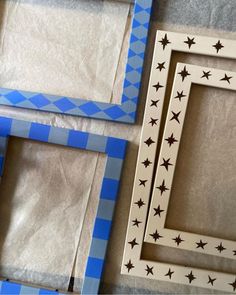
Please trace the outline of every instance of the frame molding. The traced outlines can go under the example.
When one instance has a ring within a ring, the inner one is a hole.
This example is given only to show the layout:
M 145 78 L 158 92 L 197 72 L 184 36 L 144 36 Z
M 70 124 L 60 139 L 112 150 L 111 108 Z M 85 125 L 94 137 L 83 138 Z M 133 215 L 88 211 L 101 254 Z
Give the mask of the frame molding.
M 82 289 L 82 294 L 96 294 L 98 293 L 104 267 L 107 248 L 111 230 L 114 210 L 117 199 L 123 162 L 125 157 L 127 141 L 122 139 L 100 135 L 93 134 L 85 132 L 59 128 L 27 121 L 18 120 L 4 117 L 0 117 L 0 176 L 3 177 L 4 167 L 4 162 L 8 144 L 9 137 L 13 136 L 33 140 L 66 146 L 69 147 L 104 153 L 107 155 L 105 170 L 101 188 L 97 212 L 95 220 L 90 249 Z M 16 288 L 16 285 L 6 282 L 2 282 L 1 293 L 4 288 Z M 18 284 L 19 293 L 11 293 L 14 294 L 20 294 L 21 288 L 25 289 L 24 285 Z
M 121 100 L 121 104 L 116 104 L 92 101 L 86 99 L 65 97 L 19 90 L 3 88 L 0 87 L 0 104 L 21 108 L 45 111 L 49 112 L 67 114 L 84 117 L 97 119 L 101 119 L 118 122 L 131 123 L 135 122 L 138 103 L 138 99 L 141 83 L 141 79 L 143 68 L 147 40 L 150 21 L 152 4 L 153 0 L 135 0 L 134 11 L 127 62 L 123 87 L 123 92 Z
M 173 85 L 163 138 L 156 173 L 150 208 L 145 236 L 145 242 L 183 249 L 232 259 L 236 259 L 235 253 L 236 249 L 236 241 L 231 241 L 223 239 L 165 228 L 165 224 L 169 202 L 171 195 L 171 191 L 178 154 L 186 112 L 192 84 L 196 84 L 201 85 L 225 89 L 236 91 L 236 73 L 232 72 L 186 64 L 178 63 L 176 68 L 175 77 Z M 161 237 L 157 239 L 153 234 L 156 230 Z M 183 94 L 182 99 L 177 95 L 182 92 Z M 182 77 L 185 70 L 187 76 Z M 175 117 L 174 114 L 180 114 Z
M 157 31 L 151 71 L 148 89 L 146 105 L 138 155 L 129 217 L 124 250 L 121 272 L 123 274 L 183 284 L 190 285 L 223 291 L 236 292 L 236 275 L 204 270 L 172 264 L 145 260 L 141 258 L 142 245 L 144 240 L 147 218 L 149 213 L 148 208 L 151 197 L 152 182 L 154 177 L 154 165 L 157 155 L 156 156 L 163 107 L 169 70 L 171 59 L 172 51 L 176 51 L 228 58 L 236 59 L 236 41 L 216 38 L 212 38 L 162 31 Z M 160 234 L 157 230 L 151 233 L 153 238 L 161 240 Z M 220 79 L 225 78 L 221 81 L 223 86 L 228 84 L 226 77 L 222 76 Z M 162 186 L 166 194 L 167 189 L 166 182 L 157 184 Z M 163 209 L 157 206 L 157 212 Z M 229 72 L 218 72 L 224 74 Z M 174 117 L 178 117 L 178 112 Z M 177 96 L 182 96 L 181 93 Z

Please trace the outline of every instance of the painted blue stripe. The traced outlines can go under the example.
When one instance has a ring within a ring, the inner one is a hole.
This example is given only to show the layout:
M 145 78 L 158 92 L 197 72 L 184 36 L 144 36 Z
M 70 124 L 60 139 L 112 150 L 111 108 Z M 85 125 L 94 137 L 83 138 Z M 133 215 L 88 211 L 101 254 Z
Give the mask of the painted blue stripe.
M 127 143 L 125 140 L 123 140 L 116 138 L 109 137 L 107 141 L 106 152 L 110 158 L 111 157 L 123 159 L 125 155 Z
M 117 198 L 118 191 L 119 185 L 119 181 L 113 179 L 105 178 L 103 180 L 101 192 L 100 197 L 101 199 L 116 200 Z
M 99 218 L 96 218 L 94 226 L 93 235 L 93 237 L 99 239 L 108 240 L 109 238 L 111 227 L 112 224 L 111 221 Z
M 37 140 L 45 142 L 48 142 L 49 134 L 50 130 L 50 126 L 45 125 L 36 123 L 32 123 L 30 129 L 29 135 L 29 139 Z
M 87 263 L 85 276 L 88 277 L 98 279 L 100 279 L 102 274 L 104 264 L 104 260 L 102 259 L 95 258 L 91 257 L 88 258 L 88 263 Z
M 21 286 L 21 285 L 16 283 L 6 282 L 3 281 L 2 284 L 0 292 L 0 294 L 5 294 L 3 295 L 9 294 L 13 294 L 17 295 L 20 294 Z
M 11 130 L 12 120 L 13 119 L 2 117 L 0 117 L 0 136 L 5 137 L 9 135 Z
M 85 149 L 87 146 L 88 138 L 89 134 L 85 132 L 71 130 L 70 129 L 68 138 L 68 142 L 67 144 L 72 147 Z

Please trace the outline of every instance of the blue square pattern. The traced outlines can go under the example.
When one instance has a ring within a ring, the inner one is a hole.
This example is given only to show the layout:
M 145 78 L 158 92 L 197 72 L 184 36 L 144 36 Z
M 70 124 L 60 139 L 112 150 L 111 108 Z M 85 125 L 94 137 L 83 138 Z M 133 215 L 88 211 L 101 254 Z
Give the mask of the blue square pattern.
M 111 221 L 99 218 L 96 218 L 95 224 L 94 226 L 93 237 L 96 238 L 104 240 L 108 240 L 109 238 L 111 227 Z
M 123 92 L 120 104 L 104 103 L 90 100 L 90 101 L 80 98 L 76 99 L 60 96 L 22 91 L 12 89 L 0 88 L 0 104 L 5 105 L 9 105 L 20 108 L 25 108 L 67 114 L 78 116 L 128 123 L 134 123 L 136 118 L 137 106 L 140 89 L 141 76 L 143 69 L 144 59 L 150 21 L 152 4 L 153 0 L 135 0 L 133 19 L 128 56 L 123 87 Z M 127 107 L 127 102 L 129 102 L 129 107 Z
M 29 134 L 29 138 L 33 140 L 37 140 L 45 142 L 49 141 L 48 140 L 50 130 L 50 126 L 40 124 L 36 123 L 32 123 L 30 129 Z
M 82 149 L 92 151 L 102 152 L 107 154 L 107 159 L 98 206 L 97 215 L 95 221 L 92 240 L 85 274 L 83 282 L 82 294 L 98 294 L 103 268 L 105 261 L 105 257 L 112 224 L 112 218 L 117 197 L 122 165 L 125 155 L 127 142 L 126 140 L 100 135 L 91 134 L 86 132 L 64 129 L 36 123 L 8 118 L 0 117 L 0 138 L 2 142 L 1 146 L 0 161 L 0 172 L 3 172 L 8 137 L 12 136 L 45 142 L 64 145 L 64 146 Z M 0 294 L 28 294 L 28 287 L 23 285 L 4 281 L 0 281 Z M 58 294 L 58 292 L 42 289 L 35 288 L 34 294 Z M 119 173 L 114 172 L 117 170 Z

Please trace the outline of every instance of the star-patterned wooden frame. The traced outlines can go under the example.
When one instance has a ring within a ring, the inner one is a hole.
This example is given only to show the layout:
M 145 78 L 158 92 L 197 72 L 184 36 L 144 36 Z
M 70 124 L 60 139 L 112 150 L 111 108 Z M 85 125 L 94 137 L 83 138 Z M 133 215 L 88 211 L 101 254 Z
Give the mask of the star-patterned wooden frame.
M 12 89 L 2 88 L 0 86 L 0 104 L 20 108 L 31 109 L 56 113 L 68 114 L 76 116 L 80 116 L 90 118 L 107 120 L 116 122 L 131 123 L 135 122 L 138 105 L 138 101 L 146 47 L 150 22 L 152 9 L 153 0 L 134 0 L 134 9 L 132 27 L 126 67 L 123 88 L 122 98 L 120 104 L 107 103 L 94 101 L 80 98 L 73 98 L 46 94 Z
M 154 164 L 156 160 L 156 156 L 159 132 L 168 75 L 172 52 L 176 51 L 228 58 L 236 59 L 236 41 L 222 39 L 188 35 L 163 31 L 157 31 L 151 71 L 148 89 L 146 106 L 136 169 L 134 184 L 124 251 L 121 273 L 136 276 L 184 284 L 189 284 L 200 287 L 215 289 L 223 291 L 236 292 L 236 274 L 228 274 L 220 272 L 210 271 L 166 263 L 148 261 L 141 258 L 142 245 L 144 241 L 145 229 L 147 220 L 154 170 Z M 223 76 L 219 77 L 217 88 L 221 82 L 223 87 L 232 82 L 231 74 L 228 72 L 220 72 L 215 71 Z M 183 100 L 187 97 L 183 89 L 174 95 L 176 101 Z M 202 80 L 211 78 L 207 69 L 203 69 L 201 77 Z M 178 143 L 174 140 L 180 140 L 180 138 L 175 138 L 173 133 L 168 135 L 168 142 Z M 172 117 L 175 122 L 181 115 L 173 110 Z M 157 205 L 157 215 L 162 214 L 164 209 Z M 169 188 L 163 180 L 157 186 Z M 185 76 L 187 71 L 186 65 L 178 72 L 182 72 Z M 158 239 L 159 235 L 158 230 L 151 233 Z M 205 243 L 199 240 L 200 247 Z M 179 241 L 178 234 L 175 238 Z M 232 253 L 236 256 L 236 250 Z M 151 209 L 150 214 L 154 213 Z M 168 157 L 166 161 L 168 164 Z
M 0 181 L 4 171 L 4 165 L 8 144 L 9 137 L 11 136 L 60 145 L 68 147 L 103 153 L 107 155 L 106 165 L 102 182 L 98 205 L 97 213 L 95 218 L 93 231 L 89 254 L 86 267 L 81 294 L 96 294 L 98 293 L 104 267 L 107 248 L 111 230 L 114 211 L 118 195 L 121 174 L 127 146 L 127 141 L 122 139 L 62 128 L 26 121 L 3 117 L 0 117 Z M 0 294 L 28 294 L 32 292 L 32 288 L 27 287 L 22 284 L 16 284 L 6 281 L 0 281 Z M 47 291 L 44 289 L 34 289 L 33 294 L 55 294 L 55 291 Z
M 192 65 L 186 64 L 178 63 L 176 68 L 175 79 L 173 85 L 163 138 L 157 167 L 148 220 L 145 237 L 145 242 L 153 243 L 208 254 L 232 259 L 236 259 L 236 241 L 232 241 L 196 234 L 170 229 L 165 228 L 165 224 L 170 197 L 178 153 L 184 122 L 192 84 L 197 84 L 207 86 L 232 90 L 236 91 L 236 73 Z

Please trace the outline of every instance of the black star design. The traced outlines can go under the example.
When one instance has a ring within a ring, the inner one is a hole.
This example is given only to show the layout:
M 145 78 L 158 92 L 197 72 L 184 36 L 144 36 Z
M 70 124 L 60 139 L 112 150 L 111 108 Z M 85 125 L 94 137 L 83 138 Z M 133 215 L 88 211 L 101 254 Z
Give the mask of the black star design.
M 231 283 L 228 284 L 231 285 L 233 287 L 233 291 L 235 291 L 236 289 L 236 278 L 235 281 Z
M 187 71 L 186 66 L 184 66 L 184 69 L 180 72 L 177 74 L 181 75 L 182 79 L 183 82 L 185 78 L 191 74 Z
M 156 188 L 159 189 L 161 192 L 161 196 L 165 191 L 169 190 L 165 185 L 165 180 L 163 180 L 162 184 L 158 187 Z
M 129 262 L 126 264 L 125 265 L 128 270 L 129 273 L 131 269 L 132 270 L 134 267 L 134 266 L 131 261 L 130 259 Z
M 225 73 L 225 76 L 221 79 L 219 80 L 222 81 L 227 81 L 230 85 L 230 79 L 232 79 L 232 76 L 227 76 Z
M 149 118 L 152 120 L 148 123 L 152 125 L 152 126 L 157 125 L 157 123 L 158 119 Z
M 170 158 L 166 160 L 163 158 L 163 163 L 159 166 L 161 166 L 165 167 L 168 172 L 168 167 L 171 166 L 173 166 L 173 164 L 169 163 L 170 159 Z
M 204 248 L 208 243 L 201 242 L 203 241 L 201 239 L 200 242 L 196 242 L 197 246 L 196 248 L 200 248 L 204 249 Z
M 155 213 L 154 216 L 158 216 L 157 215 L 160 217 L 161 217 L 161 213 L 165 211 L 161 209 L 159 204 L 157 208 L 154 208 Z
M 224 47 L 220 41 L 219 39 L 218 42 L 214 45 L 213 44 L 213 48 L 214 46 L 217 52 L 218 54 L 219 50 L 223 49 L 221 48 L 225 48 Z
M 187 40 L 183 42 L 186 43 L 188 45 L 189 49 L 190 49 L 192 45 L 196 44 L 197 43 L 193 40 L 196 38 L 192 38 L 192 39 L 188 37 L 187 36 Z
M 132 220 L 133 224 L 133 226 L 135 226 L 139 227 L 139 224 L 143 223 L 142 222 L 137 220 L 137 218 L 134 220 Z
M 145 269 L 147 273 L 146 275 L 148 276 L 149 274 L 153 275 L 153 267 L 148 267 L 150 266 L 146 265 L 147 268 Z
M 173 276 L 174 271 L 171 271 L 170 267 L 169 270 L 167 274 L 165 274 L 165 276 L 169 276 L 169 279 L 172 279 L 172 274 Z
M 150 136 L 144 143 L 148 146 L 148 147 L 154 143 L 155 143 Z
M 209 77 L 212 76 L 211 72 L 209 71 L 205 72 L 207 71 L 203 71 L 203 74 L 201 78 L 207 78 L 205 79 L 209 80 Z
M 146 205 L 145 204 L 141 198 L 136 202 L 135 203 L 139 208 L 139 210 L 142 206 Z
M 233 250 L 233 251 L 234 254 L 232 255 L 236 256 L 236 250 Z
M 145 167 L 146 168 L 151 164 L 152 164 L 151 160 L 150 162 L 148 158 L 143 162 L 142 163 Z
M 186 275 L 185 278 L 186 276 L 189 280 L 190 285 L 192 281 L 196 279 L 196 278 L 193 274 L 191 270 L 190 274 Z
M 216 278 L 213 279 L 208 275 L 209 280 L 207 284 L 211 284 L 213 287 L 214 284 L 214 280 L 215 282 Z
M 177 235 L 179 236 L 171 240 L 174 240 L 176 243 L 178 247 L 180 243 L 184 242 L 185 241 L 181 239 L 180 235 Z
M 158 82 L 157 84 L 153 85 L 153 86 L 156 90 L 156 92 L 161 88 L 165 87 Z
M 215 247 L 220 253 L 225 250 L 226 250 L 225 246 L 224 248 L 221 242 L 220 245 L 219 245 L 216 247 Z
M 152 234 L 149 235 L 152 236 L 155 241 L 155 242 L 159 239 L 163 237 L 164 236 L 159 235 L 159 232 L 158 234 L 157 230 Z
M 165 142 L 166 140 L 171 148 L 171 145 L 175 143 L 176 142 L 177 142 L 179 141 L 175 139 L 173 135 L 173 132 L 170 137 L 166 138 L 165 140 Z
M 158 104 L 159 100 L 151 100 L 151 106 L 150 104 L 151 108 L 153 106 L 157 107 L 157 102 Z
M 167 34 L 165 34 L 164 38 L 161 38 L 163 39 L 159 41 L 162 45 L 163 46 L 163 50 L 165 50 L 165 48 L 168 44 L 172 43 L 168 40 Z
M 155 69 L 159 69 L 161 72 L 163 68 L 164 69 L 165 69 L 165 65 L 164 67 L 165 62 L 161 62 L 163 63 L 158 63 L 158 67 Z
M 145 185 L 147 181 L 148 180 L 143 180 L 139 179 L 139 183 L 140 181 L 139 186 L 144 186 L 145 188 Z
M 180 124 L 179 118 L 178 118 L 181 112 L 180 110 L 178 113 L 176 113 L 172 111 L 173 116 L 170 120 L 170 121 L 175 120 Z
M 173 98 L 178 98 L 181 103 L 181 99 L 184 97 L 185 97 L 187 96 L 183 94 L 183 91 L 179 92 L 177 90 L 177 96 Z
M 128 242 L 131 246 L 131 249 L 133 249 L 136 245 L 140 245 L 136 242 L 136 238 L 135 237 L 132 241 Z

